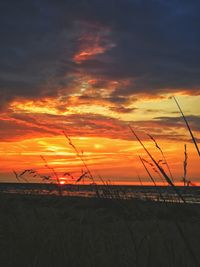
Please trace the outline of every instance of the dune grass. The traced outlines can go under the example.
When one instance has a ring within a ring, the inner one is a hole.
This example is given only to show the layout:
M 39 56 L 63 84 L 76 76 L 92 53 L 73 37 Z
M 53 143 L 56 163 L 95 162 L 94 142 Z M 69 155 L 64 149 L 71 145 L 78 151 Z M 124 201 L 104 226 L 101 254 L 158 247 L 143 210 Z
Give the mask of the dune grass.
M 188 241 L 194 248 L 194 252 L 199 255 L 198 250 L 200 236 L 198 210 L 196 205 L 170 204 L 168 209 L 161 203 L 137 201 L 132 201 L 72 198 L 45 196 L 47 197 L 34 196 L 0 195 L 0 258 L 1 266 L 7 267 L 12 266 L 48 267 L 65 266 L 106 266 L 110 267 L 115 266 L 127 267 L 132 266 L 158 266 L 167 267 L 171 266 L 192 267 L 195 265 L 176 228 L 174 222 L 178 222 Z
M 173 98 L 183 118 L 183 120 L 184 120 L 188 130 L 192 139 L 193 144 L 194 144 L 198 154 L 200 157 L 200 151 L 196 140 L 194 136 L 190 126 L 187 119 L 184 114 L 176 98 L 173 96 Z

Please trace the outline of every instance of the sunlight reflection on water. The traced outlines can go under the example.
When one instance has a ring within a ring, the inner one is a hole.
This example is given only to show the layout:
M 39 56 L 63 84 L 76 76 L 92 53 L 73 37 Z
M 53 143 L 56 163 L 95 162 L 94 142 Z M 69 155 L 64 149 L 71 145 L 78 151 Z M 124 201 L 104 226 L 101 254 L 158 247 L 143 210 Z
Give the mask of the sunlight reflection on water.
M 75 197 L 94 197 L 116 199 L 138 199 L 147 200 L 160 201 L 181 202 L 178 196 L 176 195 L 171 187 L 157 187 L 157 188 L 149 186 L 119 186 L 85 185 L 67 185 L 61 186 L 62 192 L 62 196 Z M 48 185 L 50 184 L 0 184 L 0 192 L 5 193 L 11 193 L 33 195 L 53 195 L 58 196 L 58 187 L 54 184 Z M 179 191 L 184 198 L 187 203 L 200 203 L 200 187 L 190 187 L 186 188 L 180 187 Z M 162 195 L 162 198 L 159 196 Z

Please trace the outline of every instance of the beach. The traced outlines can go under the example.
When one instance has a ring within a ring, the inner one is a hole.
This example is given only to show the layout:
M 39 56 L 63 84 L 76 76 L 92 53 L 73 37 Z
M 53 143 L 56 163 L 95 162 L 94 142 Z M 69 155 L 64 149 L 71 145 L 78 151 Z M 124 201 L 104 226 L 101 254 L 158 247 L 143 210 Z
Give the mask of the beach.
M 133 199 L 132 200 L 109 199 L 74 197 L 63 197 L 47 195 L 29 195 L 0 193 L 0 258 L 1 266 L 50 266 L 149 266 L 195 266 L 200 261 L 199 250 L 200 231 L 199 227 L 200 217 L 199 204 L 168 203 Z

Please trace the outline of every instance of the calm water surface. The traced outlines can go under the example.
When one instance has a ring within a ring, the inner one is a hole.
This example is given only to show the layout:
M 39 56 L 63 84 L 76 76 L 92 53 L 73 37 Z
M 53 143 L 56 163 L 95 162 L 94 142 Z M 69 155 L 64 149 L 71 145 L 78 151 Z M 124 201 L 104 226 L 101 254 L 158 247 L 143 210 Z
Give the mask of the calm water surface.
M 88 197 L 112 198 L 129 199 L 137 198 L 145 200 L 163 201 L 178 202 L 182 202 L 174 191 L 172 187 L 164 186 L 152 187 L 154 186 L 135 186 L 99 185 L 63 185 L 59 187 L 61 187 L 62 195 L 65 196 Z M 59 195 L 58 186 L 55 184 L 43 184 L 21 183 L 0 183 L 0 192 L 5 193 L 13 193 L 35 195 Z M 200 187 L 177 187 L 181 195 L 182 195 L 186 202 L 191 203 L 200 203 Z

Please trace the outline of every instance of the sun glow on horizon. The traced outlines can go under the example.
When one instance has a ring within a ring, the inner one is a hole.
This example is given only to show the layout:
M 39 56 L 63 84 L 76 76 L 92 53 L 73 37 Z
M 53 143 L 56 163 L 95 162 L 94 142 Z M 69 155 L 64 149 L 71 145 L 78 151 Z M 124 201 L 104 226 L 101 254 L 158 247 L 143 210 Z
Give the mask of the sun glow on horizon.
M 66 178 L 67 177 L 59 177 L 59 183 L 60 185 L 64 185 L 68 184 L 68 182 Z
M 148 160 L 148 158 L 139 144 L 134 140 L 113 139 L 97 137 L 71 137 L 73 143 L 77 148 L 85 161 L 97 179 L 99 174 L 106 179 L 110 179 L 116 183 L 137 182 L 137 178 L 138 174 L 143 177 L 148 177 L 147 176 L 138 158 L 138 154 Z M 68 182 L 67 178 L 62 176 L 62 173 L 67 172 L 71 173 L 75 172 L 79 172 L 84 169 L 83 163 L 73 149 L 68 143 L 64 136 L 58 136 L 56 137 L 29 139 L 21 141 L 6 143 L 8 142 L 1 143 L 0 155 L 0 159 L 2 163 L 1 172 L 11 172 L 11 168 L 19 172 L 28 168 L 36 169 L 42 173 L 49 173 L 49 171 L 41 160 L 39 155 L 43 155 L 47 161 L 49 166 L 54 168 L 60 176 L 60 180 L 63 184 Z M 177 182 L 181 180 L 183 170 L 183 146 L 182 142 L 167 141 L 163 141 L 159 143 L 162 146 L 173 174 Z M 188 175 L 196 182 L 199 174 L 198 165 L 198 159 L 192 143 L 188 146 L 189 152 Z M 146 146 L 157 159 L 161 157 L 158 151 L 150 141 L 145 141 Z M 159 182 L 160 178 L 155 176 L 157 182 Z M 182 154 L 178 152 L 182 150 Z

